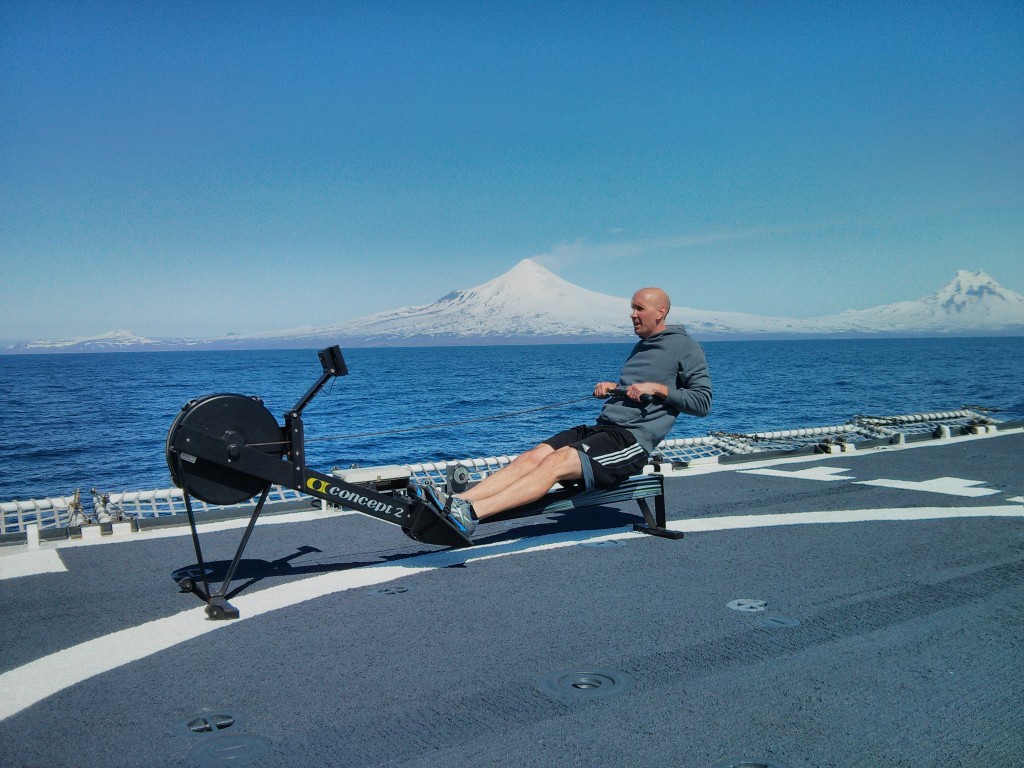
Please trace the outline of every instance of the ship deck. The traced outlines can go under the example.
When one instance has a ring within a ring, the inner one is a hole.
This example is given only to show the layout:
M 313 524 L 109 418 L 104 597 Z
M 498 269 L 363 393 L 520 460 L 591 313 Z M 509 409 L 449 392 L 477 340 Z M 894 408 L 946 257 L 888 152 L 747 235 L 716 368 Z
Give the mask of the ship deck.
M 0 761 L 5 766 L 108 766 L 592 766 L 994 766 L 1024 760 L 1024 433 L 1015 429 L 995 434 L 837 454 L 685 469 L 667 478 L 669 526 L 687 534 L 676 542 L 632 532 L 638 514 L 624 505 L 482 525 L 473 548 L 449 551 L 412 542 L 393 527 L 359 515 L 308 510 L 269 517 L 256 528 L 236 578 L 239 621 L 209 621 L 196 597 L 178 592 L 171 573 L 196 564 L 186 527 L 153 528 L 126 536 L 0 548 Z M 239 520 L 204 526 L 203 547 L 211 568 L 223 573 L 240 537 Z

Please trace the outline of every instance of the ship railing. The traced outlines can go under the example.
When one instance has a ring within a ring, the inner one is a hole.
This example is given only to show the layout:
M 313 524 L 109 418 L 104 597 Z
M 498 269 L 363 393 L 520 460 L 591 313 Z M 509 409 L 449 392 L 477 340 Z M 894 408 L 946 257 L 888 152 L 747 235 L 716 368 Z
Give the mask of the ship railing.
M 999 423 L 983 411 L 972 408 L 965 408 L 961 410 L 885 416 L 856 416 L 850 421 L 868 432 L 874 432 L 881 436 L 912 435 L 923 435 L 941 430 L 942 427 L 951 428 L 956 427 L 968 429 L 974 427 L 994 425 Z
M 2 529 L 0 533 L 12 533 L 24 531 L 27 525 L 34 524 L 41 529 L 66 527 L 71 517 L 72 496 L 65 497 L 61 496 L 41 499 L 21 500 L 0 503 L 0 514 L 2 514 Z
M 18 500 L 0 503 L 2 515 L 2 535 L 26 531 L 27 526 L 34 524 L 41 530 L 80 527 L 80 522 L 88 526 L 104 522 L 95 506 L 81 511 L 76 521 L 73 510 L 74 496 L 29 500 Z M 186 513 L 183 492 L 178 488 L 170 488 L 114 493 L 109 493 L 109 515 L 115 521 L 135 521 L 174 516 Z M 281 504 L 286 502 L 307 501 L 311 498 L 295 490 L 274 485 L 268 495 L 268 504 Z M 231 505 L 215 505 L 193 498 L 192 507 L 197 514 L 225 510 L 248 510 L 253 506 L 248 502 Z
M 833 453 L 864 447 L 954 436 L 1022 426 L 1020 421 L 1002 422 L 992 418 L 990 410 L 979 406 L 965 406 L 959 410 L 884 416 L 858 415 L 843 425 L 745 433 L 713 432 L 706 436 L 668 439 L 659 444 L 651 461 L 659 469 L 694 466 L 707 463 L 756 460 L 781 455 L 822 452 Z M 0 503 L 2 522 L 0 535 L 23 534 L 29 524 L 44 529 L 73 529 L 77 522 L 98 523 L 96 510 L 82 509 L 82 503 L 73 514 L 74 496 Z M 109 493 L 109 509 L 116 509 L 119 519 L 137 521 L 177 516 L 185 512 L 184 497 L 179 488 Z M 452 469 L 462 467 L 470 483 L 478 481 L 506 466 L 516 457 L 512 455 L 418 463 L 401 467 L 403 477 L 444 486 Z M 311 497 L 291 489 L 273 486 L 267 500 L 268 510 L 314 505 Z M 227 506 L 213 506 L 195 498 L 192 505 L 197 513 L 237 510 L 241 514 L 253 507 L 250 502 Z
M 122 509 L 127 517 L 143 518 L 185 513 L 184 492 L 179 488 L 117 493 L 110 493 L 110 501 Z M 306 496 L 297 491 L 279 486 L 273 486 L 269 494 L 267 503 L 278 503 L 297 500 Z M 227 507 L 209 504 L 193 497 L 192 502 L 193 509 L 199 512 L 215 509 L 222 509 Z M 245 507 L 250 506 L 247 501 L 230 507 Z

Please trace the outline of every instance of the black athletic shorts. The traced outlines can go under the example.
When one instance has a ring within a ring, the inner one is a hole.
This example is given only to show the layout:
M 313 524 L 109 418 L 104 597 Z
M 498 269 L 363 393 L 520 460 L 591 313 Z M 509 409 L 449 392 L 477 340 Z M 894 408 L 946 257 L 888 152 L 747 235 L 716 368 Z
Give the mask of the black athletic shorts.
M 589 491 L 595 487 L 612 488 L 631 476 L 640 473 L 647 460 L 647 453 L 628 430 L 622 427 L 580 425 L 561 432 L 542 442 L 556 449 L 567 446 L 575 447 L 580 453 L 584 487 Z

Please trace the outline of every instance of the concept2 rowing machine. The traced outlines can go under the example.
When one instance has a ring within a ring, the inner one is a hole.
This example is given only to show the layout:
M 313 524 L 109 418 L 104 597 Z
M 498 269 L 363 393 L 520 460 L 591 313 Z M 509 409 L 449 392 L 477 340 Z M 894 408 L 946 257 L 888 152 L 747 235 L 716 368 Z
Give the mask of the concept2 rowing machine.
M 171 425 L 166 442 L 166 455 L 173 482 L 182 489 L 202 584 L 189 574 L 177 580 L 181 590 L 193 593 L 207 603 L 206 614 L 215 619 L 238 618 L 238 610 L 227 601 L 229 586 L 271 488 L 275 483 L 399 526 L 408 536 L 425 543 L 462 547 L 472 543 L 427 503 L 401 494 L 389 495 L 310 469 L 306 464 L 302 411 L 329 380 L 349 373 L 339 346 L 334 346 L 318 352 L 323 371 L 319 379 L 285 415 L 283 428 L 258 397 L 235 394 L 212 394 L 188 402 Z M 233 560 L 217 593 L 210 589 L 190 497 L 215 505 L 237 504 L 259 496 Z

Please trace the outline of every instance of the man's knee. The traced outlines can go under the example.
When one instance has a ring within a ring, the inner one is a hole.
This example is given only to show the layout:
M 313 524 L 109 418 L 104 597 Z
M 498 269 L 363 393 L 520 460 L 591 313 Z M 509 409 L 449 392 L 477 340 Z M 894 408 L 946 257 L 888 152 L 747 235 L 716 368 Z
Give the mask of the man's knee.
M 581 460 L 578 449 L 572 446 L 564 446 L 557 449 L 552 449 L 543 460 L 543 464 L 560 480 L 565 479 L 578 479 L 581 475 Z
M 546 443 L 541 443 L 521 455 L 522 457 L 534 464 L 539 464 L 556 451 L 552 446 Z

